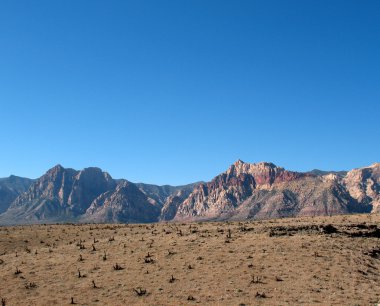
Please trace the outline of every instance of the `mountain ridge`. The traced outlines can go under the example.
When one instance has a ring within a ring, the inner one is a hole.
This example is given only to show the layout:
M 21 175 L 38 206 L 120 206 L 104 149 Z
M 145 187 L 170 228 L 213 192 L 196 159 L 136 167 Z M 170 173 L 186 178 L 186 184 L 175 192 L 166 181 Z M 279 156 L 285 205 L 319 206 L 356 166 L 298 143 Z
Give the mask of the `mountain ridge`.
M 0 215 L 0 224 L 46 223 L 53 222 L 72 222 L 129 223 L 169 221 L 234 220 L 277 218 L 285 217 L 380 212 L 380 163 L 374 163 L 369 166 L 346 171 L 330 171 L 314 170 L 306 172 L 290 171 L 269 162 L 248 163 L 238 160 L 208 182 L 199 182 L 181 186 L 157 185 L 131 182 L 124 179 L 113 179 L 110 174 L 97 167 L 90 167 L 79 170 L 64 167 L 58 163 L 38 179 L 34 180 L 19 178 L 23 183 L 11 197 L 0 197 L 3 209 Z M 0 179 L 0 196 L 2 188 L 17 178 L 13 175 L 12 179 Z

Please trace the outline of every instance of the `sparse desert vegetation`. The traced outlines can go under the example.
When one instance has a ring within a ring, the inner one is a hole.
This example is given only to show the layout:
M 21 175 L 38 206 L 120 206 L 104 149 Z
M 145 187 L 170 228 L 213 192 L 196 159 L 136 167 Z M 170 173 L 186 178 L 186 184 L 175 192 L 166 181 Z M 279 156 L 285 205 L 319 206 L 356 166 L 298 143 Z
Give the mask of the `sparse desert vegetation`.
M 1 278 L 0 295 L 2 305 L 63 305 L 67 304 L 88 305 L 296 305 L 304 304 L 337 305 L 376 305 L 380 300 L 380 214 L 375 214 L 326 217 L 310 217 L 261 221 L 233 222 L 131 224 L 100 225 L 96 224 L 76 225 L 31 225 L 0 228 L 0 274 Z

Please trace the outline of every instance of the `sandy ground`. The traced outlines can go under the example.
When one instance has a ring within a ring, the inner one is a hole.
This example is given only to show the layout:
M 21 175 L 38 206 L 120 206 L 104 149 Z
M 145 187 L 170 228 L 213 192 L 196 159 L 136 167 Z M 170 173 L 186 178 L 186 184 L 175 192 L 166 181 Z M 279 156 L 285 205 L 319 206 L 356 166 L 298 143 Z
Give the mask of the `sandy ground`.
M 348 216 L 286 219 L 250 222 L 206 223 L 123 225 L 41 225 L 10 227 L 0 227 L 0 297 L 4 299 L 5 305 L 68 305 L 72 301 L 78 305 L 302 305 L 377 305 L 380 301 L 380 240 L 376 226 L 380 225 L 380 215 L 354 215 Z M 329 223 L 335 227 L 326 227 Z

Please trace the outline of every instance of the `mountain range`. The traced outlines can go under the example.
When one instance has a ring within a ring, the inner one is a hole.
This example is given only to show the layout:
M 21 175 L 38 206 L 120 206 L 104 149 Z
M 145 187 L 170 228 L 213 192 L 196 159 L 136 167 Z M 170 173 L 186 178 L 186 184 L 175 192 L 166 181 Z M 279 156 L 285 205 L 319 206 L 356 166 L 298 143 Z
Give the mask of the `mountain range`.
M 314 170 L 307 172 L 299 172 L 289 171 L 268 162 L 248 163 L 238 160 L 225 171 L 209 182 L 199 182 L 182 186 L 161 186 L 139 183 L 133 183 L 124 179 L 114 179 L 106 172 L 94 167 L 86 168 L 80 171 L 58 165 L 50 169 L 42 176 L 35 180 L 13 176 L 0 179 L 0 225 L 42 223 L 81 222 L 114 223 L 139 223 L 167 221 L 239 220 L 277 218 L 299 216 L 310 216 L 361 213 L 380 213 L 380 162 L 370 166 L 347 171 L 328 171 Z

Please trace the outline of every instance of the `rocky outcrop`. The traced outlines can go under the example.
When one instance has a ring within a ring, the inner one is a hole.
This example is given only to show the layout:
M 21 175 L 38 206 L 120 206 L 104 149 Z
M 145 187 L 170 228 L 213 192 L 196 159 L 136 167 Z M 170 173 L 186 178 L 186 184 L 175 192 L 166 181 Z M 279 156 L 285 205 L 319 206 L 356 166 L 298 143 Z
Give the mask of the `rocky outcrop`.
M 278 167 L 272 163 L 262 162 L 254 164 L 248 163 L 238 160 L 226 171 L 227 178 L 232 179 L 242 176 L 249 176 L 255 181 L 255 185 L 259 188 L 266 188 L 276 183 L 287 182 L 303 177 L 310 175 L 308 174 L 290 171 L 285 170 L 284 168 Z
M 298 216 L 323 216 L 340 214 L 368 212 L 368 209 L 353 200 L 341 184 L 333 180 L 326 180 L 322 178 L 305 177 L 295 181 L 273 185 L 272 188 L 261 189 L 254 192 L 252 196 L 240 204 L 238 208 L 231 214 L 231 219 L 239 220 L 244 219 L 259 219 L 278 218 Z
M 222 215 L 227 216 L 232 214 L 238 206 L 253 195 L 256 190 L 262 190 L 270 188 L 275 184 L 294 180 L 308 176 L 305 174 L 288 171 L 271 163 L 261 163 L 253 164 L 245 163 L 240 160 L 231 165 L 227 171 L 217 176 L 210 183 L 201 184 L 179 205 L 178 199 L 174 199 L 173 203 L 166 203 L 166 210 L 162 212 L 162 219 L 168 219 L 165 211 L 170 211 L 173 216 L 173 210 L 177 207 L 174 219 L 179 220 L 208 219 L 220 218 Z
M 112 178 L 107 172 L 102 172 L 102 170 L 98 168 L 90 167 L 92 168 L 87 168 L 79 172 L 74 178 L 72 189 L 68 198 L 68 205 L 72 207 L 75 215 L 79 215 L 85 213 L 88 208 L 91 204 L 93 200 L 97 198 L 100 195 L 110 190 L 114 190 L 116 186 L 116 182 Z
M 12 221 L 24 223 L 43 221 L 72 221 L 80 215 L 84 213 L 94 199 L 104 192 L 111 189 L 115 188 L 116 184 L 109 175 L 97 168 L 87 168 L 81 171 L 77 171 L 73 169 L 65 169 L 60 164 L 51 169 L 44 175 L 33 183 L 26 192 L 17 197 L 6 212 L 1 216 L 0 220 Z
M 372 206 L 372 212 L 380 212 L 380 163 L 376 163 L 368 167 L 361 168 L 355 169 L 347 173 L 347 174 L 344 178 L 343 182 L 352 197 L 364 205 Z
M 310 172 L 303 173 L 288 171 L 271 163 L 264 162 L 255 164 L 245 163 L 238 160 L 225 172 L 217 176 L 209 183 L 199 185 L 189 196 L 182 200 L 175 198 L 169 198 L 166 209 L 162 211 L 161 219 L 167 219 L 172 216 L 174 220 L 232 220 L 275 218 L 297 216 L 310 216 L 370 212 L 374 203 L 375 195 L 365 201 L 358 197 L 354 197 L 346 188 L 343 172 L 327 172 L 324 176 L 322 170 L 318 175 Z M 369 183 L 371 189 L 375 184 Z M 373 192 L 378 195 L 378 191 Z
M 161 210 L 161 213 L 159 219 L 161 221 L 168 221 L 173 220 L 178 210 L 178 208 L 191 193 L 193 189 L 185 188 L 178 191 L 174 194 L 169 196 L 166 200 Z
M 94 200 L 90 207 L 87 210 L 83 217 L 83 221 L 101 223 L 137 223 L 156 222 L 160 213 L 160 207 L 156 205 L 134 184 L 127 181 L 123 181 L 117 186 L 115 190 L 104 193 Z

